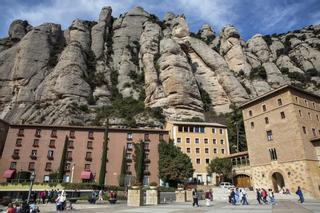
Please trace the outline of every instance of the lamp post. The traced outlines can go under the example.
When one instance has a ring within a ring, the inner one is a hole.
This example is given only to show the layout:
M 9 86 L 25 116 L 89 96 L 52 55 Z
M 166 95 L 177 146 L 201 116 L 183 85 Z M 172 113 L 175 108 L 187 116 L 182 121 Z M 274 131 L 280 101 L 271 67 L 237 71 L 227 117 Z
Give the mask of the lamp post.
M 75 166 L 75 163 L 72 164 L 71 175 L 71 181 L 69 182 L 73 183 L 73 179 Z
M 35 178 L 35 175 L 34 170 L 31 174 L 30 179 L 30 184 L 27 200 L 28 205 L 30 201 L 31 191 L 32 193 L 33 182 Z
M 239 124 L 237 121 L 234 123 L 236 127 L 236 151 L 239 152 Z

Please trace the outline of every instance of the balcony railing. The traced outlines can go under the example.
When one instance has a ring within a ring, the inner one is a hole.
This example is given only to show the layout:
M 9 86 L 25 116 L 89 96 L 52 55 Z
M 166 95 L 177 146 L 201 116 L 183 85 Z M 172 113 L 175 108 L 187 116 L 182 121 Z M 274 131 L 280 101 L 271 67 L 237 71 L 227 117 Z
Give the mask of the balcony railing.
M 73 160 L 72 156 L 67 156 L 66 159 L 68 161 L 72 161 Z
M 85 160 L 88 161 L 92 161 L 92 157 L 85 157 Z
M 72 145 L 68 145 L 69 150 L 70 149 L 74 149 L 74 146 Z
M 37 158 L 37 156 L 35 155 L 30 155 L 30 157 L 32 160 L 36 160 Z
M 39 147 L 39 144 L 33 144 L 33 147 Z
M 150 175 L 150 171 L 146 170 L 142 173 L 145 175 Z
M 49 144 L 49 148 L 56 148 L 55 145 L 56 144 Z
M 14 154 L 13 153 L 12 158 L 16 160 L 19 159 L 20 159 L 20 158 L 19 154 Z
M 17 135 L 17 136 L 22 137 L 24 136 L 24 133 L 22 133 L 18 132 Z
M 45 168 L 45 171 L 52 171 L 52 169 L 50 168 Z
M 49 160 L 53 160 L 55 158 L 52 156 L 47 156 L 48 161 Z
M 20 143 L 16 143 L 16 147 L 21 147 L 23 145 Z
M 127 158 L 126 161 L 126 162 L 131 163 L 132 161 L 132 159 L 131 158 Z
M 151 162 L 150 159 L 144 159 L 145 164 L 146 163 L 150 163 Z

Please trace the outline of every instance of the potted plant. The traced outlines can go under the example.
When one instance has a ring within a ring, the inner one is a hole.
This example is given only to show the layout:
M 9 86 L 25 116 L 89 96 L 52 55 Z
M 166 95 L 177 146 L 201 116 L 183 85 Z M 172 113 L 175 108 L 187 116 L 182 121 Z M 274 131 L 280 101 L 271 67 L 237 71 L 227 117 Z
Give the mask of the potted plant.
M 136 189 L 140 188 L 141 184 L 137 179 L 135 176 L 133 179 L 132 177 L 131 186 L 132 184 L 132 189 Z
M 150 189 L 156 189 L 158 185 L 156 182 L 151 182 L 150 185 Z
M 179 190 L 183 190 L 184 189 L 184 185 L 180 183 L 177 185 L 177 189 Z

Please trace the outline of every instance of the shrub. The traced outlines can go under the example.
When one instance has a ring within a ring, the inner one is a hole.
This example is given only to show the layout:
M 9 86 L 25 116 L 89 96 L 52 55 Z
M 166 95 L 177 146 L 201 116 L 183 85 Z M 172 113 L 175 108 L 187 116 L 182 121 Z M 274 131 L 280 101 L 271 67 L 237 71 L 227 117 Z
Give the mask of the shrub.
M 286 67 L 281 67 L 280 70 L 282 74 L 288 74 L 289 73 L 289 69 Z
M 261 64 L 260 66 L 253 68 L 250 73 L 250 79 L 255 79 L 259 78 L 265 80 L 267 80 L 267 74 L 265 69 Z
M 264 36 L 263 37 L 263 38 L 269 47 L 272 43 L 272 40 L 270 36 L 271 35 L 266 35 Z
M 83 104 L 81 105 L 80 105 L 79 109 L 84 112 L 89 112 L 88 106 L 84 104 Z

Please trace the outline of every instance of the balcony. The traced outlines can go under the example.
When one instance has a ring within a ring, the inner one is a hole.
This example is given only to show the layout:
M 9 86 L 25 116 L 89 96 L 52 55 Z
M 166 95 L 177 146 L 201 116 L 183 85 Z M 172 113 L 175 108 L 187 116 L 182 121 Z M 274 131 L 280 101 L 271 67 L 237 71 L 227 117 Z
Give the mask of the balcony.
M 72 161 L 73 160 L 72 156 L 67 156 L 69 157 L 66 157 L 67 162 L 68 161 Z
M 93 149 L 93 148 L 92 144 L 91 146 L 87 146 L 87 149 Z
M 74 149 L 74 146 L 72 145 L 68 145 L 68 149 Z
M 92 161 L 92 157 L 85 157 L 85 160 L 88 161 Z
M 130 148 L 127 147 L 126 151 L 129 152 L 131 152 L 133 150 L 130 146 Z
M 38 133 L 37 133 L 33 136 L 37 137 L 41 137 L 42 136 Z
M 30 155 L 30 157 L 32 160 L 36 160 L 37 158 L 37 156 L 35 155 Z
M 52 169 L 50 168 L 45 168 L 45 171 L 52 171 Z
M 70 167 L 67 167 L 63 170 L 66 172 L 70 172 L 71 168 L 70 170 Z
M 51 138 L 57 138 L 57 134 L 51 134 Z
M 38 146 L 39 148 L 39 144 L 33 144 L 32 146 L 37 148 Z
M 127 137 L 127 141 L 132 141 L 134 139 L 132 138 Z
M 150 171 L 146 170 L 142 173 L 145 175 L 150 175 Z
M 56 144 L 49 144 L 49 148 L 56 148 L 55 145 Z
M 36 169 L 33 167 L 29 167 L 28 170 L 30 171 L 34 171 Z
M 16 143 L 16 147 L 21 147 L 23 145 L 20 143 Z
M 53 160 L 55 158 L 52 156 L 47 156 L 48 161 L 49 160 Z
M 144 159 L 145 164 L 146 163 L 150 163 L 151 162 L 150 159 Z
M 132 159 L 131 158 L 127 158 L 126 161 L 127 163 L 131 163 L 132 161 Z
M 144 150 L 145 152 L 149 152 L 150 151 L 149 147 L 145 147 Z
M 18 132 L 17 135 L 17 136 L 22 137 L 24 136 L 24 133 L 22 133 Z
M 20 159 L 20 158 L 19 154 L 14 154 L 13 153 L 12 158 L 16 160 L 19 159 Z

